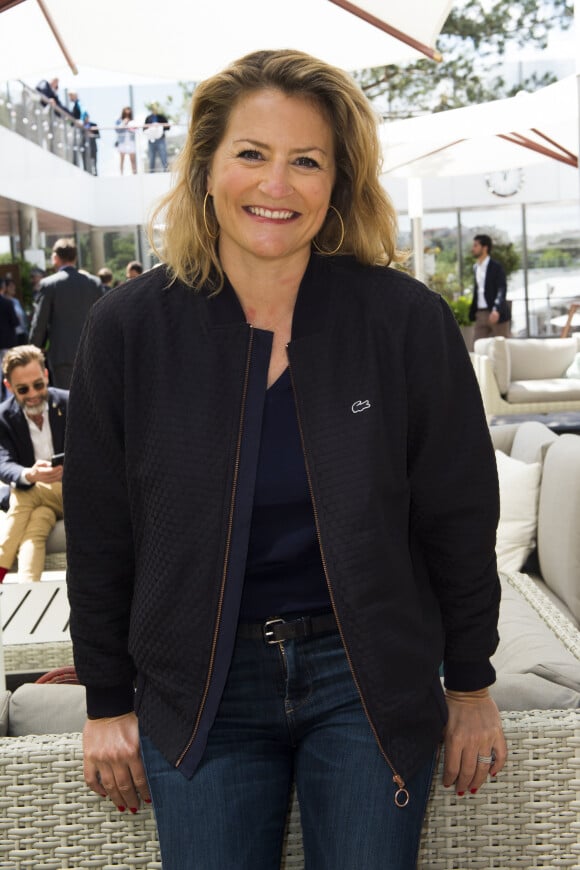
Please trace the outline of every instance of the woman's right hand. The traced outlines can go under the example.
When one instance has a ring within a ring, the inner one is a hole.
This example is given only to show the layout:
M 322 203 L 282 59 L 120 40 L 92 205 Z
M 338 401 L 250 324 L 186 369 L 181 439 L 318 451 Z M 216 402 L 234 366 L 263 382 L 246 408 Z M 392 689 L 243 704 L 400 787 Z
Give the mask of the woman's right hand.
M 83 732 L 84 766 L 84 777 L 87 784 L 93 791 L 103 797 L 109 797 L 122 813 L 127 807 L 133 813 L 137 812 L 140 797 L 147 803 L 151 802 L 144 766 L 141 757 L 138 724 L 136 714 L 132 712 L 120 716 L 87 720 Z

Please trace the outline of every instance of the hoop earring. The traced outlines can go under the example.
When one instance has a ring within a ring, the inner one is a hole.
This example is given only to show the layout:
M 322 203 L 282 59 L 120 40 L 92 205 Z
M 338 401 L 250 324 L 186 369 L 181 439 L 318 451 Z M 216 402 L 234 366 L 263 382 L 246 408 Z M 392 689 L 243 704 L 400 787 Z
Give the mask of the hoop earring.
M 337 246 L 331 251 L 325 251 L 319 246 L 314 238 L 313 238 L 312 242 L 315 248 L 319 253 L 330 256 L 336 254 L 340 249 L 344 241 L 345 233 L 345 229 L 343 219 L 338 209 L 332 205 L 329 206 L 329 211 L 332 210 L 336 215 L 339 221 L 341 232 L 340 239 Z
M 209 191 L 207 191 L 204 198 L 203 205 L 203 219 L 206 232 L 208 236 L 212 241 L 218 239 L 219 231 L 214 234 L 210 231 L 207 220 L 207 216 L 206 211 L 208 197 L 210 196 Z

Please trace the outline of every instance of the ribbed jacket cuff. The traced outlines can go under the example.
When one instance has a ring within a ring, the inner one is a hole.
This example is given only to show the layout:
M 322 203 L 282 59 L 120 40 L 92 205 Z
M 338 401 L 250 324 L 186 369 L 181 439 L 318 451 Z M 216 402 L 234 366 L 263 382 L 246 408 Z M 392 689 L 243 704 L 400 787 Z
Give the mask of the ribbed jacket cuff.
M 87 714 L 89 719 L 119 716 L 134 711 L 134 688 L 133 683 L 110 687 L 102 687 L 86 686 L 86 694 Z
M 446 661 L 444 665 L 444 681 L 445 687 L 451 690 L 463 692 L 476 691 L 486 687 L 494 683 L 496 677 L 495 670 L 489 661 L 484 661 L 468 662 Z

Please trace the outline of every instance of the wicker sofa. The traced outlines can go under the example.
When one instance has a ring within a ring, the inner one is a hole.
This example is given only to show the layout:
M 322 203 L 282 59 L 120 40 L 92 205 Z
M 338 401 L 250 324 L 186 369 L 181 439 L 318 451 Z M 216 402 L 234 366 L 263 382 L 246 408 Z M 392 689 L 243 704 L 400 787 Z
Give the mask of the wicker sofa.
M 500 616 L 501 642 L 495 657 L 498 679 L 492 691 L 501 709 L 510 753 L 506 767 L 496 781 L 488 782 L 478 794 L 460 799 L 441 786 L 442 758 L 432 788 L 423 830 L 419 862 L 420 870 L 480 870 L 521 868 L 580 867 L 580 613 L 576 609 L 573 580 L 580 591 L 580 537 L 577 533 L 580 504 L 580 437 L 569 435 L 559 437 L 539 423 L 524 423 L 491 429 L 495 445 L 515 461 L 544 464 L 539 494 L 537 563 L 531 576 L 518 570 L 502 574 L 503 598 Z M 0 867 L 4 870 L 66 870 L 70 868 L 161 868 L 154 819 L 148 806 L 135 815 L 122 814 L 90 792 L 83 783 L 80 728 L 84 717 L 83 689 L 77 686 L 27 685 L 4 697 L 4 720 L 7 736 L 0 737 Z M 282 866 L 287 870 L 303 870 L 299 810 L 294 798 L 291 802 Z M 6 663 L 13 661 L 11 650 L 5 649 Z
M 512 414 L 533 414 L 560 411 L 580 411 L 580 335 L 568 338 L 540 339 L 488 338 L 476 340 L 471 357 L 482 394 L 485 409 L 487 416 Z
M 119 814 L 113 806 L 88 790 L 83 782 L 81 737 L 78 732 L 84 713 L 83 689 L 77 686 L 27 685 L 3 697 L 9 736 L 0 737 L 0 867 L 4 870 L 63 870 L 84 868 L 157 870 L 161 867 L 153 815 L 148 806 L 135 815 Z M 451 870 L 572 867 L 580 866 L 580 709 L 522 709 L 503 713 L 504 727 L 510 750 L 508 764 L 496 781 L 490 782 L 476 795 L 460 799 L 441 785 L 442 759 L 432 789 L 423 830 L 419 864 L 420 870 Z M 575 657 L 580 673 L 580 633 L 528 576 L 515 573 L 502 578 L 535 614 L 547 631 Z M 303 870 L 303 863 L 298 805 L 292 799 L 282 865 L 285 870 Z M 517 691 L 516 683 L 529 675 L 498 675 L 498 687 L 504 698 L 517 697 L 520 705 L 530 687 Z M 40 710 L 43 716 L 57 715 L 63 721 L 37 724 Z M 46 734 L 24 733 L 33 730 L 64 730 L 68 733 Z M 543 706 L 549 705 L 551 697 L 539 695 Z

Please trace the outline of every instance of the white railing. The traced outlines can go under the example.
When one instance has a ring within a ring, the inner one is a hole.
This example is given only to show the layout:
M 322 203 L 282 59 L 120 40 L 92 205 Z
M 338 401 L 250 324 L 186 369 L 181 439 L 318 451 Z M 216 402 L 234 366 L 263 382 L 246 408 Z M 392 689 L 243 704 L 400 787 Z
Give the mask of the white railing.
M 53 105 L 41 94 L 21 81 L 0 82 L 0 124 L 38 146 L 92 174 L 97 174 L 97 163 L 99 174 L 111 175 L 120 174 L 120 158 L 113 144 L 117 136 L 117 128 L 113 125 L 100 125 L 91 129 L 58 107 Z M 136 124 L 131 128 L 135 135 L 137 172 L 149 172 L 149 129 L 145 124 Z M 185 126 L 172 124 L 166 139 L 169 166 L 181 147 L 185 134 Z M 124 173 L 131 173 L 130 156 L 126 155 Z M 155 166 L 155 171 L 163 171 L 158 157 Z

